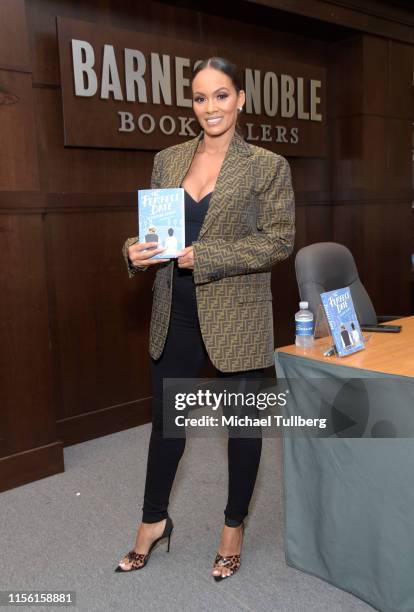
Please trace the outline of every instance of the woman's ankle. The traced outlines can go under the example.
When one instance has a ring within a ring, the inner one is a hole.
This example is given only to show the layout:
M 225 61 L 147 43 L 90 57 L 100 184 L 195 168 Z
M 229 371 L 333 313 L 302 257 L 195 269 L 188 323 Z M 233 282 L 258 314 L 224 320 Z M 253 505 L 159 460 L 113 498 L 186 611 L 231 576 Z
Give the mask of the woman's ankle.
M 150 516 L 146 516 L 146 517 L 143 516 L 141 520 L 142 524 L 148 525 L 157 524 L 158 524 L 167 519 L 167 516 L 166 516 L 159 518 L 154 518 Z
M 226 518 L 224 524 L 228 527 L 241 527 L 242 524 L 244 519 L 240 520 L 238 519 L 234 519 Z

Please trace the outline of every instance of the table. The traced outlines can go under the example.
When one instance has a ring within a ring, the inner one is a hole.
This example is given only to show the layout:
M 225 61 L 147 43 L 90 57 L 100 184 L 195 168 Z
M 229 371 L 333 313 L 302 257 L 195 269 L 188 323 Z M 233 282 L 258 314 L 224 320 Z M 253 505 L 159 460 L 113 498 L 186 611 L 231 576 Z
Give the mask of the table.
M 321 347 L 327 339 L 318 339 L 312 349 L 300 349 L 294 346 L 280 348 L 274 353 L 278 384 L 286 384 L 290 394 L 285 410 L 288 417 L 296 414 L 311 418 L 328 417 L 328 430 L 319 436 L 305 432 L 295 436 L 284 433 L 283 442 L 285 509 L 285 546 L 286 562 L 297 569 L 310 573 L 354 594 L 379 610 L 386 612 L 414 612 L 414 405 L 414 316 L 392 322 L 403 326 L 401 334 L 372 334 L 365 350 L 343 358 L 323 358 Z

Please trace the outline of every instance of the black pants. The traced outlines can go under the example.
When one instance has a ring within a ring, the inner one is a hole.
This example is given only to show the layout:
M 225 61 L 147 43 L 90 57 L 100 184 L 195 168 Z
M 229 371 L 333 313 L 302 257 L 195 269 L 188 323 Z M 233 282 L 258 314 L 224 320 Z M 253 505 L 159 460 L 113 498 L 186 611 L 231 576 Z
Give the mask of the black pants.
M 163 437 L 163 378 L 197 378 L 209 358 L 202 338 L 198 318 L 194 284 L 191 271 L 174 268 L 172 304 L 168 334 L 162 355 L 158 360 L 151 359 L 151 367 L 153 394 L 152 428 L 149 445 L 142 521 L 148 523 L 160 521 L 167 517 L 170 494 L 179 462 L 183 454 L 186 442 L 185 438 L 173 438 Z M 224 513 L 226 526 L 238 526 L 248 513 L 248 508 L 253 492 L 261 456 L 262 437 L 228 437 L 228 500 Z M 263 378 L 264 369 L 258 369 L 242 372 L 226 373 L 216 370 L 218 377 L 242 377 L 246 379 Z

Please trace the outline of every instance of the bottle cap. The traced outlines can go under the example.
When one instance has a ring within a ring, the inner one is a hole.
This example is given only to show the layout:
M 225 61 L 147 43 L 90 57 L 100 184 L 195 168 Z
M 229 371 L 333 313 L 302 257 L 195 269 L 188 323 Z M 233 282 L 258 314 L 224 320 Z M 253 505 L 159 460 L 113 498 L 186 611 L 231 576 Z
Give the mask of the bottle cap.
M 302 310 L 307 310 L 309 305 L 307 301 L 301 301 L 299 304 L 299 308 Z

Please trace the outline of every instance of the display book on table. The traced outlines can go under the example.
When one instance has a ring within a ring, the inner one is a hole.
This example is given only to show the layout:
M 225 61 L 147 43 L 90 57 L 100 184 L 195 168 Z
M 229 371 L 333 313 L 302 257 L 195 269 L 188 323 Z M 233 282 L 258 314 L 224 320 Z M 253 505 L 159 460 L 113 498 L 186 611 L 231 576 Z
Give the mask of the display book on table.
M 336 353 L 340 356 L 345 356 L 366 348 L 360 326 L 355 310 L 349 286 L 335 290 L 321 293 L 321 299 L 331 333 Z

